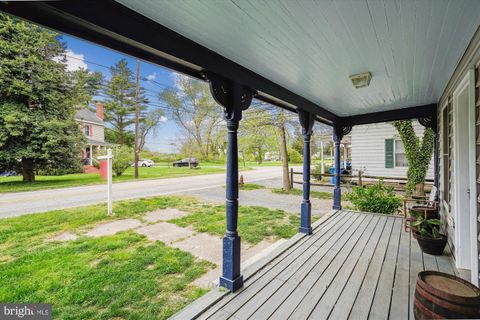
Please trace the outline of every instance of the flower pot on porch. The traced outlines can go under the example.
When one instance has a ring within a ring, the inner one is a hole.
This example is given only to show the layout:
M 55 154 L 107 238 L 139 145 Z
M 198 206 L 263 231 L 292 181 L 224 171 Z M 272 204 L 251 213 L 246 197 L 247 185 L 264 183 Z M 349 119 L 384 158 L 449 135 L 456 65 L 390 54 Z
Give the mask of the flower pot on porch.
M 444 234 L 440 234 L 438 238 L 434 239 L 431 235 L 425 236 L 423 236 L 417 232 L 416 233 L 416 239 L 422 251 L 423 252 L 428 254 L 437 255 L 442 255 L 447 242 L 447 238 Z
M 480 289 L 476 287 L 472 284 L 458 277 L 445 273 L 434 271 L 424 271 L 419 273 L 417 277 L 414 301 L 414 315 L 416 320 L 423 319 L 480 319 Z
M 419 206 L 413 206 L 410 210 L 410 216 L 413 217 L 420 215 L 421 215 L 426 219 L 439 219 L 440 217 L 437 208 L 430 207 L 418 205 Z

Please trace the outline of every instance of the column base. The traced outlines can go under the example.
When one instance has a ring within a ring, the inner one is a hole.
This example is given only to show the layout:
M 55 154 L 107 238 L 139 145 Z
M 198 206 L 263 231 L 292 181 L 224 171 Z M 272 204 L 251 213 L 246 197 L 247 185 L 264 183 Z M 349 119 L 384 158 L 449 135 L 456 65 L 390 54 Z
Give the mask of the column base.
M 337 186 L 334 190 L 334 196 L 333 205 L 333 209 L 338 210 L 342 209 L 341 202 L 341 189 L 338 187 Z
M 299 232 L 304 234 L 311 235 L 312 233 L 313 232 L 311 227 L 300 227 L 299 230 Z
M 311 233 L 312 235 L 311 220 L 311 204 L 309 200 L 304 200 L 304 201 L 301 206 L 301 225 L 299 229 L 299 232 L 310 235 Z
M 219 286 L 225 288 L 226 288 L 232 293 L 236 291 L 240 288 L 243 287 L 243 276 L 241 275 L 235 279 L 231 280 L 224 277 L 223 276 L 219 278 Z

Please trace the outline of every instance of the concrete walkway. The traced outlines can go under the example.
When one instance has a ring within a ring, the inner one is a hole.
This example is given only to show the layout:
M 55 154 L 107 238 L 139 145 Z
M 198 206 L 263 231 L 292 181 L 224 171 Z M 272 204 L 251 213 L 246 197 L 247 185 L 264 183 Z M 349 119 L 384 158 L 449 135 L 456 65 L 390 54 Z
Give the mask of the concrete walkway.
M 106 185 L 91 185 L 87 186 L 16 193 L 8 193 L 0 194 L 0 218 L 17 216 L 29 213 L 43 212 L 47 211 L 94 204 L 106 202 Z M 189 194 L 196 191 L 222 187 L 225 183 L 225 173 L 214 174 L 184 177 L 116 183 L 113 186 L 113 201 L 119 200 L 182 193 Z M 259 167 L 252 170 L 241 172 L 247 182 L 251 183 L 282 176 L 282 167 Z M 224 197 L 225 192 L 223 188 L 222 193 Z

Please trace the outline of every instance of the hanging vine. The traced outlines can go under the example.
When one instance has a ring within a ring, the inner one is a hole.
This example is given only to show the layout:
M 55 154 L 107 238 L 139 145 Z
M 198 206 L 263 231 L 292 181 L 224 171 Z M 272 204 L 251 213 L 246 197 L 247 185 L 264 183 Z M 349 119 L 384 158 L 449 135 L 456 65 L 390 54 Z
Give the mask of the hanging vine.
M 393 122 L 393 125 L 398 131 L 404 147 L 408 165 L 406 190 L 408 194 L 411 194 L 417 185 L 425 182 L 427 171 L 433 152 L 435 135 L 433 130 L 430 128 L 425 128 L 422 141 L 416 134 L 411 120 L 399 120 Z

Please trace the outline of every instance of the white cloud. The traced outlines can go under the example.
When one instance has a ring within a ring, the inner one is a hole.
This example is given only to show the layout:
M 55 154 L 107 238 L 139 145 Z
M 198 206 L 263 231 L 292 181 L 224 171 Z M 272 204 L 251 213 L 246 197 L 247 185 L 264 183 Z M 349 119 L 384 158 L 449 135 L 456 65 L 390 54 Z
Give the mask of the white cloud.
M 163 116 L 161 116 L 160 121 L 162 123 L 167 122 L 168 121 L 167 117 Z
M 147 76 L 147 80 L 150 81 L 152 81 L 156 79 L 157 74 L 158 73 L 154 72 L 153 73 Z
M 62 56 L 54 58 L 54 61 L 61 62 L 65 64 L 68 71 L 75 71 L 81 69 L 85 69 L 85 71 L 88 67 L 84 60 L 84 55 L 82 54 L 77 54 L 75 53 L 71 50 L 67 50 L 65 54 L 65 56 Z

